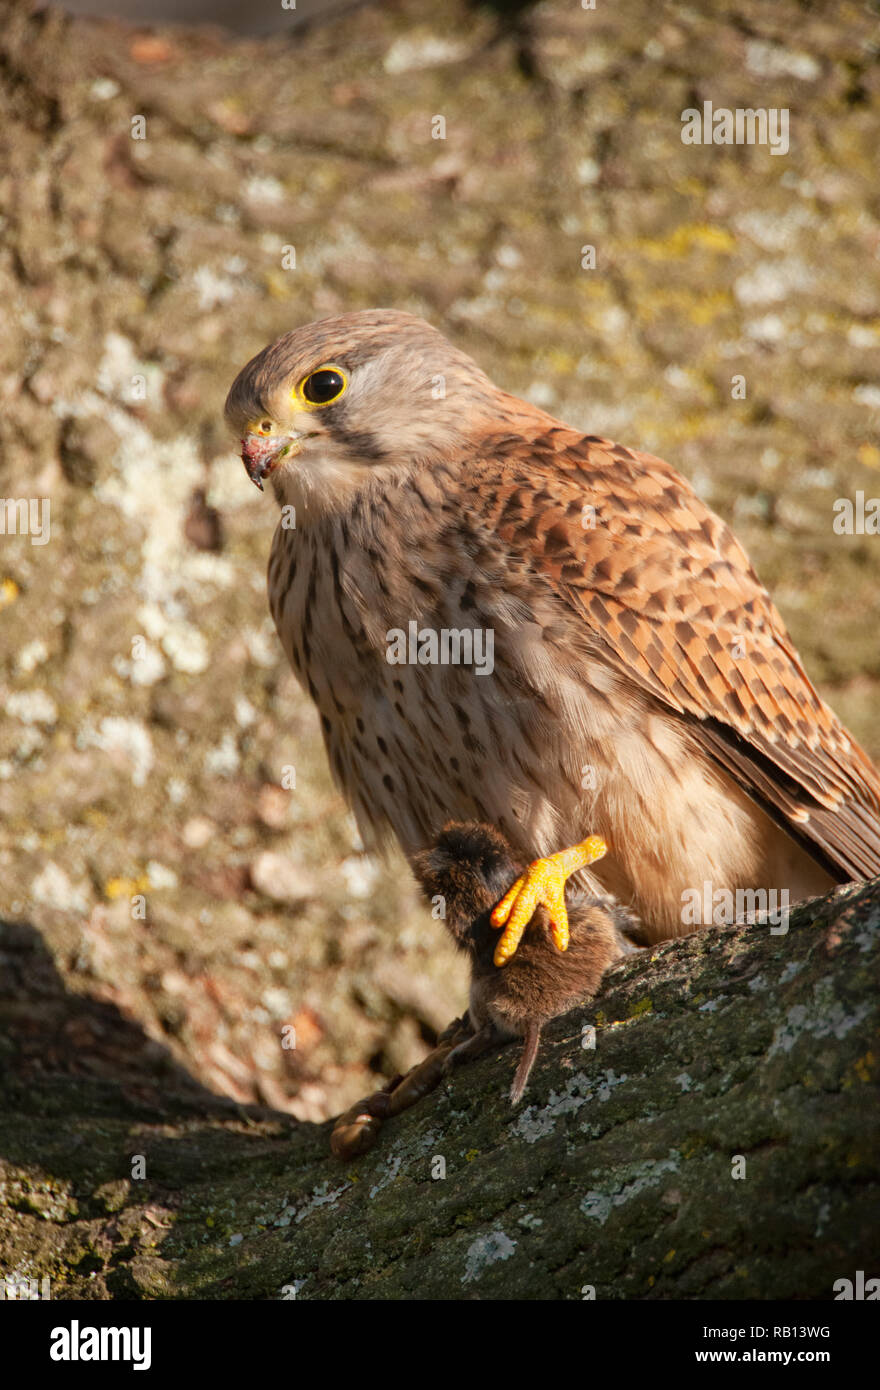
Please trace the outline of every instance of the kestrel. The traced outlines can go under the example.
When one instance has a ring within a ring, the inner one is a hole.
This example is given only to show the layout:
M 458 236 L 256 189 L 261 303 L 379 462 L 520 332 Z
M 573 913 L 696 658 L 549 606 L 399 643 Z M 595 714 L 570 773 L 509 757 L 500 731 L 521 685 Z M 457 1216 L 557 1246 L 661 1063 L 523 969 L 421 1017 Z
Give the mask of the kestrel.
M 510 958 L 538 902 L 547 908 L 560 949 L 567 943 L 564 880 L 590 862 L 593 882 L 634 908 L 648 943 L 688 931 L 681 905 L 696 889 L 789 892 L 792 903 L 839 882 L 880 873 L 880 778 L 867 756 L 813 689 L 783 622 L 737 541 L 680 475 L 658 458 L 579 431 L 495 386 L 477 364 L 426 323 L 405 313 L 370 309 L 324 320 L 283 335 L 242 369 L 229 393 L 225 409 L 249 475 L 260 488 L 268 478 L 282 511 L 271 549 L 267 585 L 273 621 L 295 674 L 318 708 L 330 765 L 370 847 L 394 836 L 410 858 L 427 847 L 449 819 L 488 822 L 504 833 L 522 860 L 540 856 L 495 909 L 499 964 Z

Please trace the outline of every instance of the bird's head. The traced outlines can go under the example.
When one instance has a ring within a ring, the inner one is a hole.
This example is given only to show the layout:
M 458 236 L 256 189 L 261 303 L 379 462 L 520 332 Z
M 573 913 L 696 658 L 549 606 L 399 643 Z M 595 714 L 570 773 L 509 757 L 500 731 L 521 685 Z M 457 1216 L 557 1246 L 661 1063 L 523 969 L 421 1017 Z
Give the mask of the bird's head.
M 251 360 L 233 382 L 225 406 L 226 421 L 241 441 L 243 463 L 258 488 L 270 476 L 279 502 L 315 499 L 320 505 L 332 505 L 342 495 L 362 485 L 377 468 L 410 467 L 442 459 L 461 449 L 487 419 L 497 417 L 502 394 L 473 361 L 424 321 L 407 313 L 371 309 L 319 321 L 285 334 Z

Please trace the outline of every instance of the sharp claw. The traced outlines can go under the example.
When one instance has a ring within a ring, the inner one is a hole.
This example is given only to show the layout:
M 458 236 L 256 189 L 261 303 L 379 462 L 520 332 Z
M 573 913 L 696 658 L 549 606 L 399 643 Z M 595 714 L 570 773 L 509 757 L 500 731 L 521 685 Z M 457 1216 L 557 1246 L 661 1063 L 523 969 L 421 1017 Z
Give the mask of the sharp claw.
M 552 935 L 554 943 L 558 950 L 563 951 L 567 950 L 570 938 L 569 932 L 567 926 L 564 927 L 557 923 L 552 923 L 551 926 Z
M 493 962 L 496 967 L 503 967 L 515 952 L 516 947 L 510 947 L 503 938 L 496 948 L 493 958 Z
M 491 924 L 497 928 L 503 927 L 508 920 L 523 884 L 523 879 L 519 877 L 495 907 L 490 915 Z
M 490 921 L 495 928 L 505 928 L 492 957 L 496 966 L 502 966 L 514 955 L 538 905 L 544 905 L 548 912 L 552 937 L 556 948 L 563 952 L 568 948 L 570 936 L 565 899 L 565 882 L 572 873 L 607 854 L 607 845 L 600 836 L 592 836 L 578 845 L 530 865 L 528 871 L 517 880 L 491 912 Z

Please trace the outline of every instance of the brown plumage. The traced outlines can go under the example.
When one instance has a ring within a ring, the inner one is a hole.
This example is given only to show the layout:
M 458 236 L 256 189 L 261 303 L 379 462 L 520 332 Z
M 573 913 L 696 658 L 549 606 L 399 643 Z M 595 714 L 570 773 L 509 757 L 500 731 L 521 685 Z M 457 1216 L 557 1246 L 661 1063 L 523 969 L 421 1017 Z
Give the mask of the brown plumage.
M 414 857 L 413 868 L 427 898 L 443 909 L 442 920 L 457 946 L 467 954 L 471 967 L 469 1021 L 474 1035 L 451 1052 L 446 1065 L 455 1065 L 481 1053 L 500 1039 L 524 1038 L 523 1052 L 510 1092 L 513 1104 L 520 1100 L 537 1053 L 543 1025 L 594 995 L 607 968 L 631 948 L 624 935 L 635 927 L 631 914 L 607 896 L 568 889 L 570 940 L 566 952 L 560 953 L 553 943 L 545 910 L 539 907 L 514 956 L 502 970 L 492 962 L 499 931 L 488 920 L 491 909 L 525 865 L 516 861 L 508 841 L 490 826 L 471 823 L 449 823 L 431 847 Z
M 595 869 L 597 881 L 635 909 L 654 939 L 682 933 L 682 895 L 709 880 L 715 889 L 789 889 L 793 902 L 838 881 L 880 873 L 880 781 L 868 758 L 813 689 L 782 621 L 735 538 L 668 463 L 567 426 L 495 387 L 479 367 L 426 324 L 408 315 L 376 310 L 325 320 L 284 336 L 245 367 L 230 390 L 226 413 L 255 482 L 268 477 L 283 512 L 269 562 L 269 600 L 277 630 L 294 670 L 318 707 L 331 766 L 369 844 L 393 834 L 409 856 L 426 847 L 449 818 L 489 822 L 504 832 L 519 857 L 546 855 L 593 832 L 606 838 L 610 852 Z M 394 664 L 388 660 L 392 632 L 473 629 L 494 641 L 492 664 Z

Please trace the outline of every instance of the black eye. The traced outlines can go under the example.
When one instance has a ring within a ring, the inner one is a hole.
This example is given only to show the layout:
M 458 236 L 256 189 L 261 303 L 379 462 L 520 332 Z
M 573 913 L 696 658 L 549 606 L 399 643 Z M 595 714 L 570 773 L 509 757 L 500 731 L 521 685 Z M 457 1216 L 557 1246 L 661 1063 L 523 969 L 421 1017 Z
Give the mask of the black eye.
M 345 390 L 346 382 L 341 372 L 334 368 L 321 368 L 309 375 L 304 382 L 302 388 L 302 394 L 306 401 L 315 404 L 326 404 L 338 397 Z

